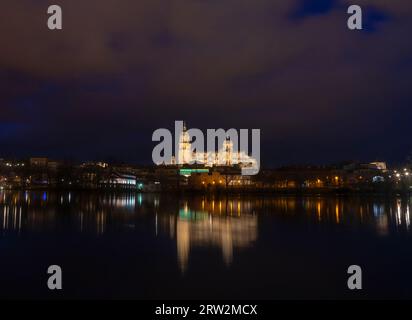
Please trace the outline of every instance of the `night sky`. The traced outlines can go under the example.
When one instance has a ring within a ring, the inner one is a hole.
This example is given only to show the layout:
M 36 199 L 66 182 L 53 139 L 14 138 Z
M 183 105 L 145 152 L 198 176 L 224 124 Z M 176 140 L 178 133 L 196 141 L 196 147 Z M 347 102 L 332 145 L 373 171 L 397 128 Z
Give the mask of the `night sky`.
M 412 2 L 405 0 L 313 0 L 78 0 L 56 1 L 28 0 L 2 0 L 0 15 L 0 158 L 39 156 L 78 160 L 111 159 L 136 163 L 150 163 L 152 148 L 151 133 L 158 128 L 173 128 L 175 120 L 186 120 L 191 128 L 260 128 L 262 132 L 262 163 L 267 166 L 309 163 L 328 163 L 346 160 L 402 162 L 412 150 L 411 126 L 412 118 Z M 347 9 L 350 3 L 361 5 L 364 12 L 364 31 L 349 31 L 347 27 Z M 47 27 L 47 6 L 58 3 L 63 9 L 63 31 L 50 31 Z

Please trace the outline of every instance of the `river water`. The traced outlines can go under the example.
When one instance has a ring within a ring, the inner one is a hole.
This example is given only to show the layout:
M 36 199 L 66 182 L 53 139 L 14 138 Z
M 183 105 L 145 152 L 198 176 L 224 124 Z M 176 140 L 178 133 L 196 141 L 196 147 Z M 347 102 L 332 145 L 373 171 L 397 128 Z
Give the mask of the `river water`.
M 300 197 L 290 196 L 181 196 L 162 194 L 119 194 L 80 192 L 0 191 L 0 298 L 28 298 L 189 299 L 347 299 L 412 298 L 412 235 L 410 199 L 404 198 L 321 196 Z M 52 264 L 62 268 L 63 291 L 50 291 L 47 286 L 47 269 Z M 362 269 L 362 290 L 352 291 L 347 288 L 347 270 L 350 265 L 359 265 Z

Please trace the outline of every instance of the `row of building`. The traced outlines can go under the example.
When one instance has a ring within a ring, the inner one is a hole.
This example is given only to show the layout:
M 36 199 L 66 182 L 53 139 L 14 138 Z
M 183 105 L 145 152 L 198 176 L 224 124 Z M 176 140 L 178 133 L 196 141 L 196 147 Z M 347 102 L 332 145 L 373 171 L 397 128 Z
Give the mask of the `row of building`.
M 73 188 L 96 189 L 128 189 L 151 192 L 170 190 L 214 191 L 223 190 L 264 190 L 268 191 L 325 190 L 347 189 L 356 190 L 409 190 L 412 183 L 412 172 L 408 167 L 389 170 L 384 162 L 360 163 L 349 163 L 331 166 L 303 166 L 283 167 L 275 169 L 262 169 L 257 176 L 245 176 L 241 174 L 241 167 L 236 165 L 222 166 L 186 165 L 167 164 L 149 166 L 119 165 L 110 165 L 104 162 L 88 162 L 75 165 L 67 162 L 51 160 L 46 158 L 32 158 L 25 161 L 14 161 L 0 159 L 0 188 Z

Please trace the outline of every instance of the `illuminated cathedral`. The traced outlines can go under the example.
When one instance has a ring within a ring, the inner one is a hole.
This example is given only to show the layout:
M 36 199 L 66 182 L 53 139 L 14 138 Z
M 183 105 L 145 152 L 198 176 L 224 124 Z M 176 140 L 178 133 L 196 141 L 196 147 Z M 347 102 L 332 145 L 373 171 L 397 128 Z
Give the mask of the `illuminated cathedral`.
M 188 132 L 185 123 L 179 138 L 178 151 L 177 159 L 173 156 L 170 164 L 177 164 L 181 165 L 186 164 L 201 164 L 208 167 L 217 166 L 233 166 L 238 165 L 241 167 L 257 167 L 257 160 L 249 156 L 246 152 L 234 150 L 234 145 L 228 136 L 224 141 L 222 147 L 217 151 L 197 152 L 192 150 L 192 138 Z

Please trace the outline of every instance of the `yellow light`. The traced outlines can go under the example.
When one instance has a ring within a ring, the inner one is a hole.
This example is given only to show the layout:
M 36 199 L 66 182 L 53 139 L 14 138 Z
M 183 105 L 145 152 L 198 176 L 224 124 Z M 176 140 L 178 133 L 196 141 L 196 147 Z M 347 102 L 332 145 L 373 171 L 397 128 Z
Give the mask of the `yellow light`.
M 335 209 L 336 222 L 339 224 L 340 223 L 339 212 L 339 206 L 340 205 L 336 204 Z

